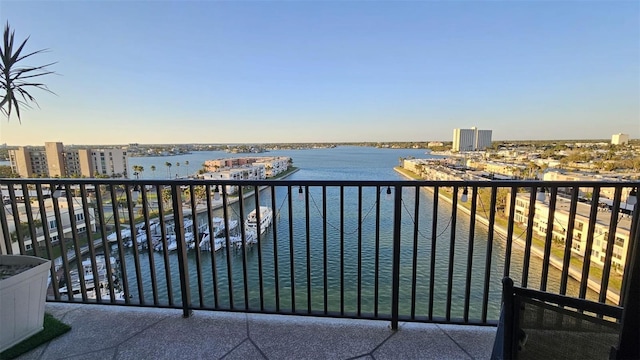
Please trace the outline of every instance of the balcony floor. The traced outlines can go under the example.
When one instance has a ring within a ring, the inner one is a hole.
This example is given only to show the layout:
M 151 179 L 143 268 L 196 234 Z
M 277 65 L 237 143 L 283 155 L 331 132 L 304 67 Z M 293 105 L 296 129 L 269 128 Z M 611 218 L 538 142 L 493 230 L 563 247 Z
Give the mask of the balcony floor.
M 194 311 L 193 317 L 184 319 L 180 310 L 54 303 L 47 303 L 45 310 L 72 327 L 71 331 L 23 355 L 18 359 L 74 359 L 97 358 L 120 359 L 218 359 L 348 359 L 352 358 L 373 359 L 486 359 L 490 357 L 496 331 L 495 327 L 401 323 L 399 331 L 395 332 L 390 329 L 390 323 L 385 321 L 316 318 L 293 316 Z

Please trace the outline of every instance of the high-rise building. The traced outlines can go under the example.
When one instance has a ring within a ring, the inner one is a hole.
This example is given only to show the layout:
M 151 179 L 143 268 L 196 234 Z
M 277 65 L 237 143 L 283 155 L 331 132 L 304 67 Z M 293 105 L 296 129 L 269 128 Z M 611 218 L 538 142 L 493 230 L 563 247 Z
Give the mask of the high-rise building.
M 128 160 L 127 150 L 112 148 L 114 149 L 97 149 L 91 151 L 91 158 L 93 169 L 93 175 L 97 174 L 115 177 L 121 176 L 127 178 Z
M 69 149 L 65 151 L 61 142 L 46 142 L 44 151 L 27 147 L 21 147 L 9 151 L 9 155 L 12 171 L 23 177 L 69 177 L 74 176 L 93 177 L 97 174 L 109 176 L 127 176 L 128 158 L 126 150 L 118 149 L 102 149 L 98 150 L 82 149 Z
M 611 145 L 623 145 L 628 144 L 629 140 L 629 135 L 627 134 L 620 133 L 612 135 Z
M 483 150 L 491 146 L 492 140 L 491 141 L 492 134 L 492 130 L 478 130 L 475 126 L 470 129 L 453 129 L 453 151 L 474 151 Z

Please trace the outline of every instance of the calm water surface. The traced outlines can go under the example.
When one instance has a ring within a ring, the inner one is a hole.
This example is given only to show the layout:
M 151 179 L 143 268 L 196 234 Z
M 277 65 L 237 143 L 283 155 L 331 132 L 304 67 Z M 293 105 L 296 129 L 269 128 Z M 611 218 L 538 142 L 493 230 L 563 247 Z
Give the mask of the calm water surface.
M 322 207 L 323 197 L 322 188 L 310 188 L 309 193 L 309 215 L 305 214 L 305 200 L 298 198 L 297 189 L 293 189 L 293 197 L 289 199 L 287 188 L 277 186 L 275 193 L 274 225 L 263 235 L 260 245 L 247 248 L 245 252 L 235 249 L 224 249 L 216 253 L 189 251 L 188 258 L 192 303 L 197 306 L 258 309 L 262 306 L 269 310 L 306 309 L 309 295 L 312 310 L 354 313 L 378 313 L 383 316 L 391 313 L 391 281 L 393 238 L 393 197 L 387 200 L 386 189 L 363 188 L 360 202 L 357 188 L 344 188 L 344 202 L 340 204 L 340 189 L 326 188 L 326 214 Z M 402 231 L 400 271 L 400 315 L 428 316 L 429 300 L 433 295 L 433 317 L 445 317 L 449 288 L 452 318 L 463 318 L 465 306 L 466 274 L 471 273 L 469 288 L 469 319 L 480 319 L 485 310 L 489 320 L 497 319 L 500 306 L 501 286 L 505 261 L 505 240 L 500 234 L 494 235 L 491 255 L 487 256 L 487 228 L 476 224 L 473 242 L 470 246 L 469 217 L 459 212 L 454 230 L 451 223 L 451 207 L 443 201 L 439 202 L 434 256 L 432 249 L 433 195 L 425 189 L 406 188 L 403 193 Z M 405 180 L 393 169 L 402 157 L 430 158 L 423 150 L 407 149 L 382 149 L 363 147 L 339 147 L 332 149 L 273 151 L 257 156 L 289 156 L 300 170 L 287 179 L 294 180 Z M 181 303 L 177 257 L 175 253 L 168 254 L 170 271 L 166 272 L 163 253 L 142 251 L 139 256 L 144 302 L 153 302 L 152 282 L 155 277 L 161 303 L 168 303 L 170 291 L 175 303 Z M 143 178 L 167 178 L 195 173 L 206 159 L 249 155 L 220 152 L 196 152 L 187 156 L 131 158 L 130 165 L 141 165 L 145 168 Z M 135 302 L 139 297 L 132 250 L 127 250 L 125 262 L 129 289 Z M 518 284 L 522 273 L 523 251 L 514 244 L 510 274 Z M 532 259 L 528 280 L 530 286 L 539 286 L 541 269 L 539 259 Z M 549 291 L 559 291 L 560 271 L 551 269 L 547 286 Z M 273 206 L 271 190 L 263 190 L 259 197 L 261 205 Z M 244 216 L 256 207 L 255 196 L 244 200 Z M 488 301 L 483 300 L 485 274 L 490 274 Z M 450 252 L 454 252 L 452 284 L 448 283 Z M 232 204 L 229 212 L 232 218 L 240 220 L 238 204 Z M 579 283 L 571 280 L 567 293 L 577 295 Z M 430 285 L 430 270 L 432 258 L 435 263 L 434 283 Z M 378 189 L 380 193 L 380 217 L 376 218 Z M 419 202 L 419 213 L 415 213 L 416 195 Z M 222 209 L 215 211 L 214 216 L 222 216 Z M 455 243 L 451 241 L 451 231 L 455 231 Z M 174 165 L 169 169 L 163 164 L 168 161 Z M 151 164 L 156 166 L 156 172 L 150 172 Z M 150 256 L 155 266 L 151 272 Z M 419 235 L 414 239 L 416 225 Z M 207 221 L 201 216 L 197 222 Z M 376 237 L 376 223 L 380 224 Z

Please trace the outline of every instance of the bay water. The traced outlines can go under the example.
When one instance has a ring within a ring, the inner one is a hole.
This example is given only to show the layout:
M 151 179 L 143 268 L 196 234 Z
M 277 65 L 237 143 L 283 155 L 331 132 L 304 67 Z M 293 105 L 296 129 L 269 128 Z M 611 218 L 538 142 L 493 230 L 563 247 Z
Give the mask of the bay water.
M 366 187 L 360 191 L 354 187 L 327 189 L 311 187 L 300 198 L 296 188 L 276 187 L 273 193 L 268 189 L 260 192 L 259 205 L 274 207 L 273 226 L 262 236 L 260 244 L 241 249 L 229 248 L 214 253 L 190 250 L 187 254 L 192 303 L 197 307 L 256 310 L 306 312 L 308 301 L 313 311 L 378 314 L 383 317 L 391 313 L 393 234 L 393 194 L 388 198 L 386 188 Z M 495 233 L 491 254 L 487 256 L 488 229 L 480 224 L 476 224 L 472 242 L 470 238 L 470 218 L 459 211 L 453 228 L 451 206 L 441 200 L 438 207 L 436 241 L 432 248 L 433 194 L 425 189 L 406 188 L 402 195 L 400 270 L 400 315 L 428 316 L 429 300 L 433 297 L 433 317 L 445 317 L 449 295 L 452 318 L 462 318 L 465 310 L 466 289 L 469 288 L 469 319 L 480 319 L 485 312 L 488 320 L 498 320 L 505 259 L 505 238 Z M 433 158 L 422 149 L 389 149 L 343 146 L 335 148 L 273 151 L 261 154 L 231 154 L 219 151 L 196 152 L 180 156 L 130 158 L 129 165 L 143 165 L 142 179 L 166 179 L 195 173 L 205 160 L 228 157 L 259 156 L 288 156 L 299 169 L 288 180 L 407 180 L 393 169 L 401 158 Z M 124 260 L 132 301 L 152 302 L 155 281 L 160 304 L 181 303 L 177 253 L 168 253 L 166 267 L 163 253 L 144 250 L 138 255 L 142 293 L 138 291 L 133 252 L 128 249 Z M 230 217 L 241 222 L 258 205 L 254 196 L 244 199 L 242 217 L 238 202 L 229 206 Z M 524 251 L 514 244 L 509 274 L 518 285 L 522 272 Z M 541 260 L 532 256 L 528 280 L 531 287 L 540 284 Z M 547 287 L 550 292 L 559 291 L 560 271 L 551 267 Z M 567 294 L 577 295 L 579 283 L 570 279 Z M 489 276 L 487 302 L 484 298 L 485 275 Z M 435 266 L 432 285 L 430 267 L 433 258 Z M 213 216 L 223 216 L 223 209 L 217 209 Z M 489 215 L 480 207 L 477 216 Z M 466 282 L 468 272 L 472 275 L 470 285 Z M 451 263 L 452 281 L 447 281 Z M 206 222 L 204 213 L 196 221 Z M 166 167 L 165 162 L 171 162 L 173 167 Z M 416 213 L 416 196 L 419 205 Z M 153 164 L 157 171 L 150 171 Z

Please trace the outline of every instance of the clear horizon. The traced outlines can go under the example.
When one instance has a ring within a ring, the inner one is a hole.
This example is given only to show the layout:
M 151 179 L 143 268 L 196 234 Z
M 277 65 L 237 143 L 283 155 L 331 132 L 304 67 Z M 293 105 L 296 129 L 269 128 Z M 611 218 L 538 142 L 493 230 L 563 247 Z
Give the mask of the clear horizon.
M 640 3 L 633 1 L 591 2 L 150 2 L 91 2 L 1 1 L 0 22 L 10 24 L 19 42 L 30 36 L 25 52 L 46 48 L 50 51 L 25 60 L 25 66 L 57 62 L 51 69 L 58 74 L 41 79 L 56 95 L 33 90 L 40 107 L 24 110 L 21 125 L 16 118 L 0 120 L 0 143 L 40 146 L 51 140 L 70 144 L 219 144 L 451 141 L 453 128 L 493 129 L 493 140 L 519 140 L 610 139 L 612 134 L 626 133 L 633 139 L 640 139 Z

